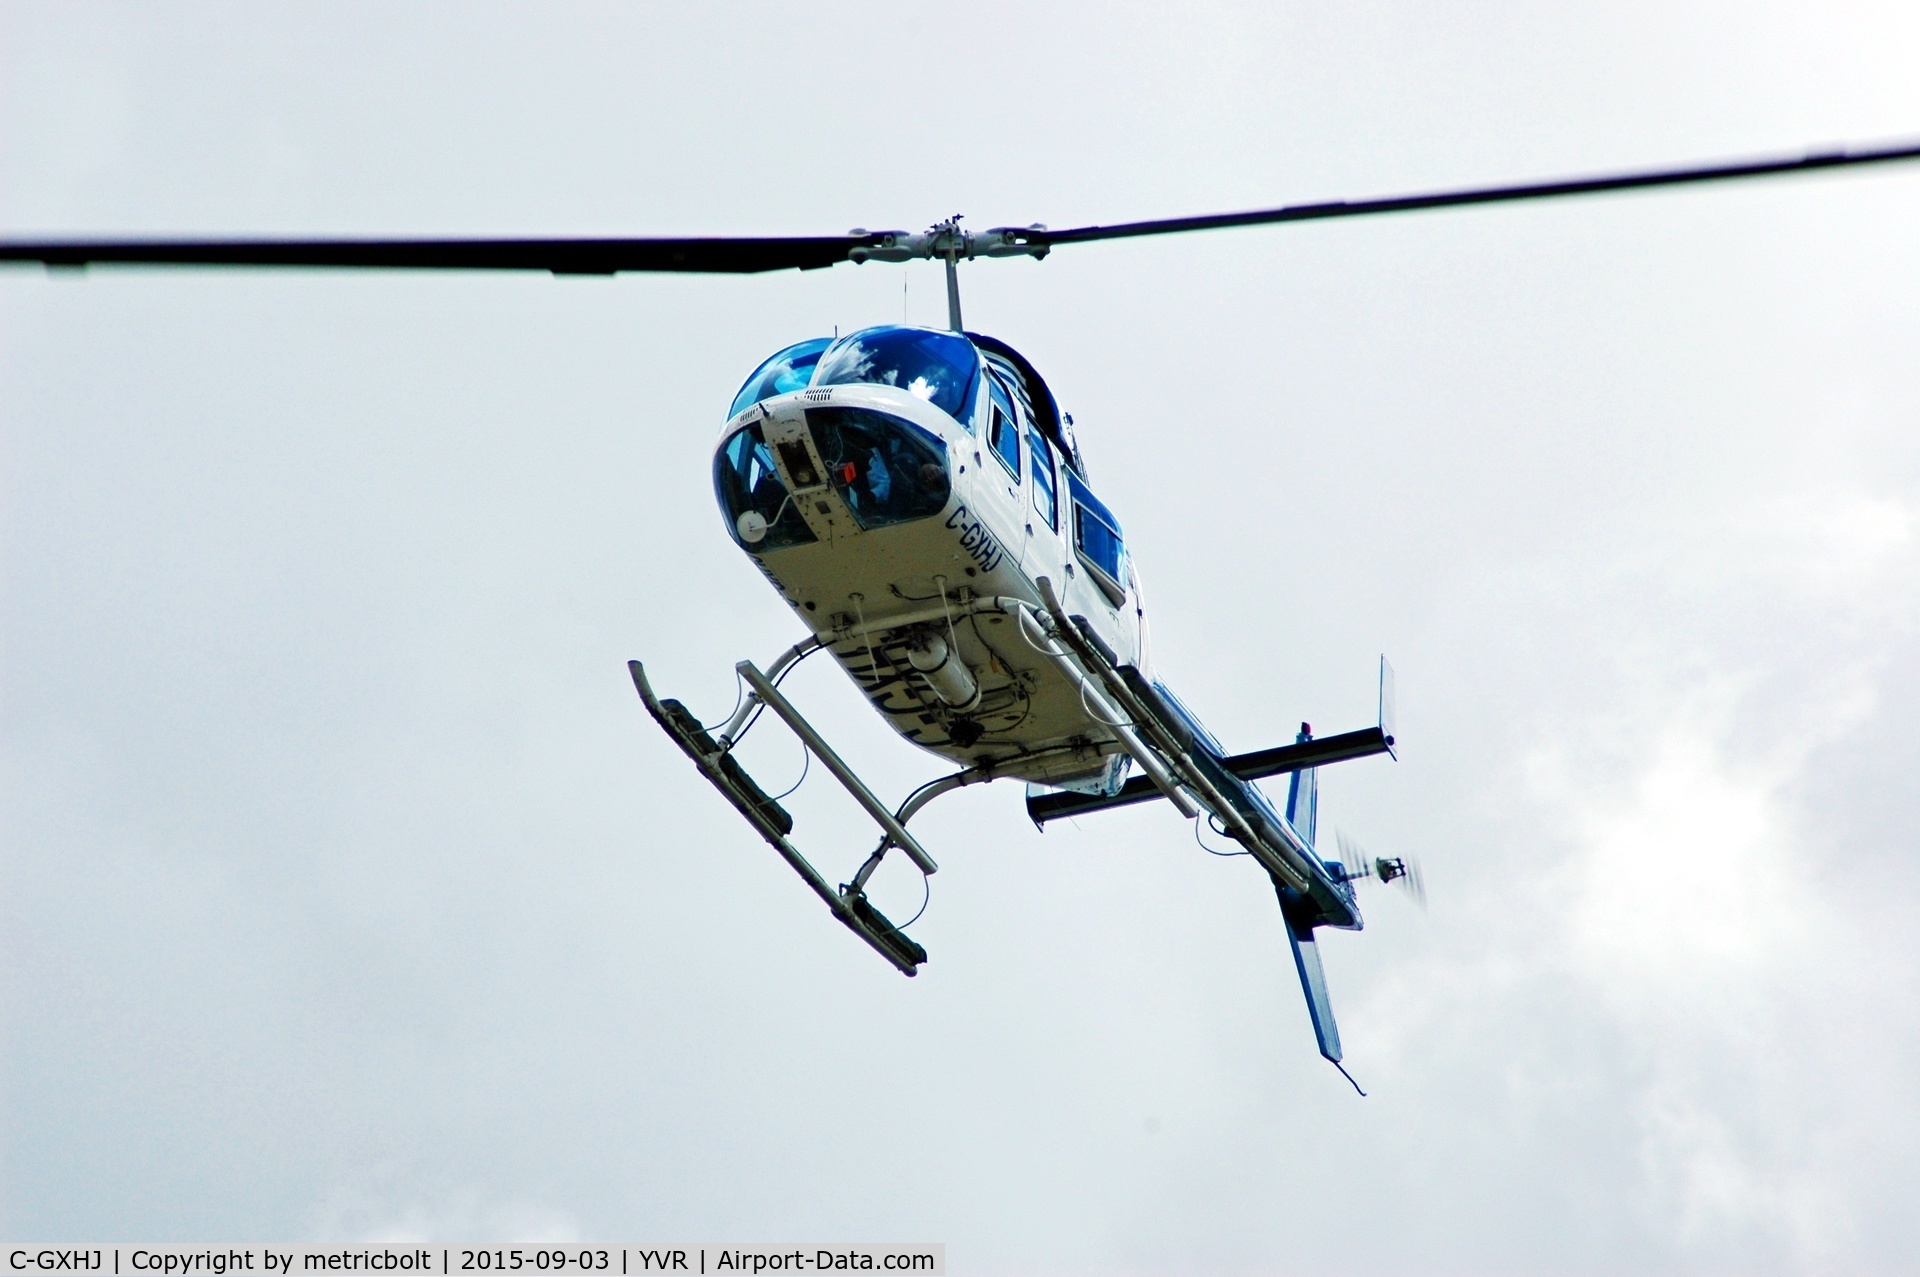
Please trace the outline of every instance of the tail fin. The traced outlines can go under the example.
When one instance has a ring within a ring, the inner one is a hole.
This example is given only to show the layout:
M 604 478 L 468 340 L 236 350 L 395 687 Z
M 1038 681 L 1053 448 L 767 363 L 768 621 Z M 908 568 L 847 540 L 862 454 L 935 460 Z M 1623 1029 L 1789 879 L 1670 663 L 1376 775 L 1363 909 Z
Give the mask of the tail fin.
M 1314 844 L 1317 807 L 1317 768 L 1306 768 L 1292 772 L 1285 811 L 1286 819 L 1303 838 L 1310 848 Z M 1295 744 L 1305 744 L 1313 739 L 1310 724 L 1302 721 Z

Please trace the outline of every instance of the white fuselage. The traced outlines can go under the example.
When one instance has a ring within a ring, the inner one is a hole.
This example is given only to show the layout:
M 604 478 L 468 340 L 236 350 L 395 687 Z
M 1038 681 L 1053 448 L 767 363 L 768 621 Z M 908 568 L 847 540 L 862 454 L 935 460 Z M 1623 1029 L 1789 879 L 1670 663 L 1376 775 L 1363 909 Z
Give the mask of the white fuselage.
M 738 413 L 724 428 L 722 443 L 757 425 L 792 508 L 803 518 L 812 541 L 772 548 L 735 538 L 896 731 L 927 750 L 968 766 L 994 762 L 997 774 L 1103 789 L 1118 785 L 1125 762 L 1095 703 L 1024 635 L 1017 616 L 990 603 L 999 598 L 1039 606 L 1041 578 L 1050 582 L 1066 612 L 1084 623 L 1117 658 L 1151 677 L 1144 606 L 1131 562 L 1108 551 L 1106 573 L 1080 547 L 1076 493 L 1063 458 L 1031 429 L 1024 409 L 990 393 L 988 376 L 982 375 L 970 428 L 923 396 L 888 384 L 842 384 L 772 395 Z M 877 481 L 859 473 L 876 453 L 845 447 L 826 420 L 868 421 L 858 410 L 911 424 L 945 449 L 944 477 L 921 465 L 924 513 L 890 526 L 863 527 L 857 509 L 871 506 Z M 1011 410 L 1015 447 L 994 427 Z

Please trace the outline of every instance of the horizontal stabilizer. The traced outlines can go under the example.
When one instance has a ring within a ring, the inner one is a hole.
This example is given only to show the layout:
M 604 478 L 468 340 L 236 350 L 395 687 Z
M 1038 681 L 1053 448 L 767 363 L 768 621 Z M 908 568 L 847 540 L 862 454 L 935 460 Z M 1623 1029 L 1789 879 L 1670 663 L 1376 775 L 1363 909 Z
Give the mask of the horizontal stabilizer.
M 1317 739 L 1299 740 L 1292 744 L 1220 758 L 1220 766 L 1242 781 L 1251 781 L 1383 753 L 1394 754 L 1394 674 L 1384 655 L 1381 659 L 1377 726 Z M 1164 792 L 1150 777 L 1136 777 L 1111 796 L 1065 791 L 1032 795 L 1027 798 L 1028 815 L 1038 827 L 1057 819 L 1136 804 L 1164 796 Z M 1150 686 L 1130 667 L 1119 668 L 1136 695 L 1175 726 L 1181 748 L 1192 750 L 1204 744 L 1206 753 L 1219 748 L 1201 726 L 1159 685 Z
M 1225 769 L 1241 779 L 1249 781 L 1392 751 L 1393 738 L 1377 726 L 1310 741 L 1232 756 L 1222 761 Z M 1136 776 L 1111 797 L 1068 792 L 1048 793 L 1028 798 L 1029 816 L 1040 826 L 1051 820 L 1148 801 L 1162 796 L 1150 779 Z

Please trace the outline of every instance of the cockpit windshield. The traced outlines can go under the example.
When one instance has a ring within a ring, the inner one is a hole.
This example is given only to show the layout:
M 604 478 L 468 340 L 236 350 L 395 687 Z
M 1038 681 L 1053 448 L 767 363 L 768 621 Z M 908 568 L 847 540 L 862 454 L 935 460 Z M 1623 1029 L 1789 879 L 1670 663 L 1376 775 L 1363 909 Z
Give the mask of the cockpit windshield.
M 973 344 L 959 334 L 933 329 L 888 326 L 863 330 L 840 339 L 821 357 L 812 382 L 817 386 L 864 383 L 896 386 L 936 405 L 970 430 L 981 360 Z
M 729 420 L 753 405 L 773 396 L 805 388 L 811 380 L 815 366 L 823 353 L 833 342 L 828 338 L 817 338 L 788 347 L 768 359 L 749 377 L 736 396 L 728 413 Z

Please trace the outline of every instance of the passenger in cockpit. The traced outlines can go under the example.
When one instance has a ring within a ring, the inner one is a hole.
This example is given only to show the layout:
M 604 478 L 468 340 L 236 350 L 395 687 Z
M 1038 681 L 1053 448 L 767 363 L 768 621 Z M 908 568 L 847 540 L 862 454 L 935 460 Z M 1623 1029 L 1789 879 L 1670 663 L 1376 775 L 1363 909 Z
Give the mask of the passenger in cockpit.
M 875 500 L 874 514 L 910 517 L 927 513 L 944 505 L 950 486 L 944 465 L 921 457 L 903 434 L 891 433 L 882 437 L 879 447 L 868 454 L 869 486 Z
M 892 491 L 892 476 L 880 449 L 876 449 L 867 453 L 865 472 L 867 486 L 873 500 L 872 513 L 886 512 Z

